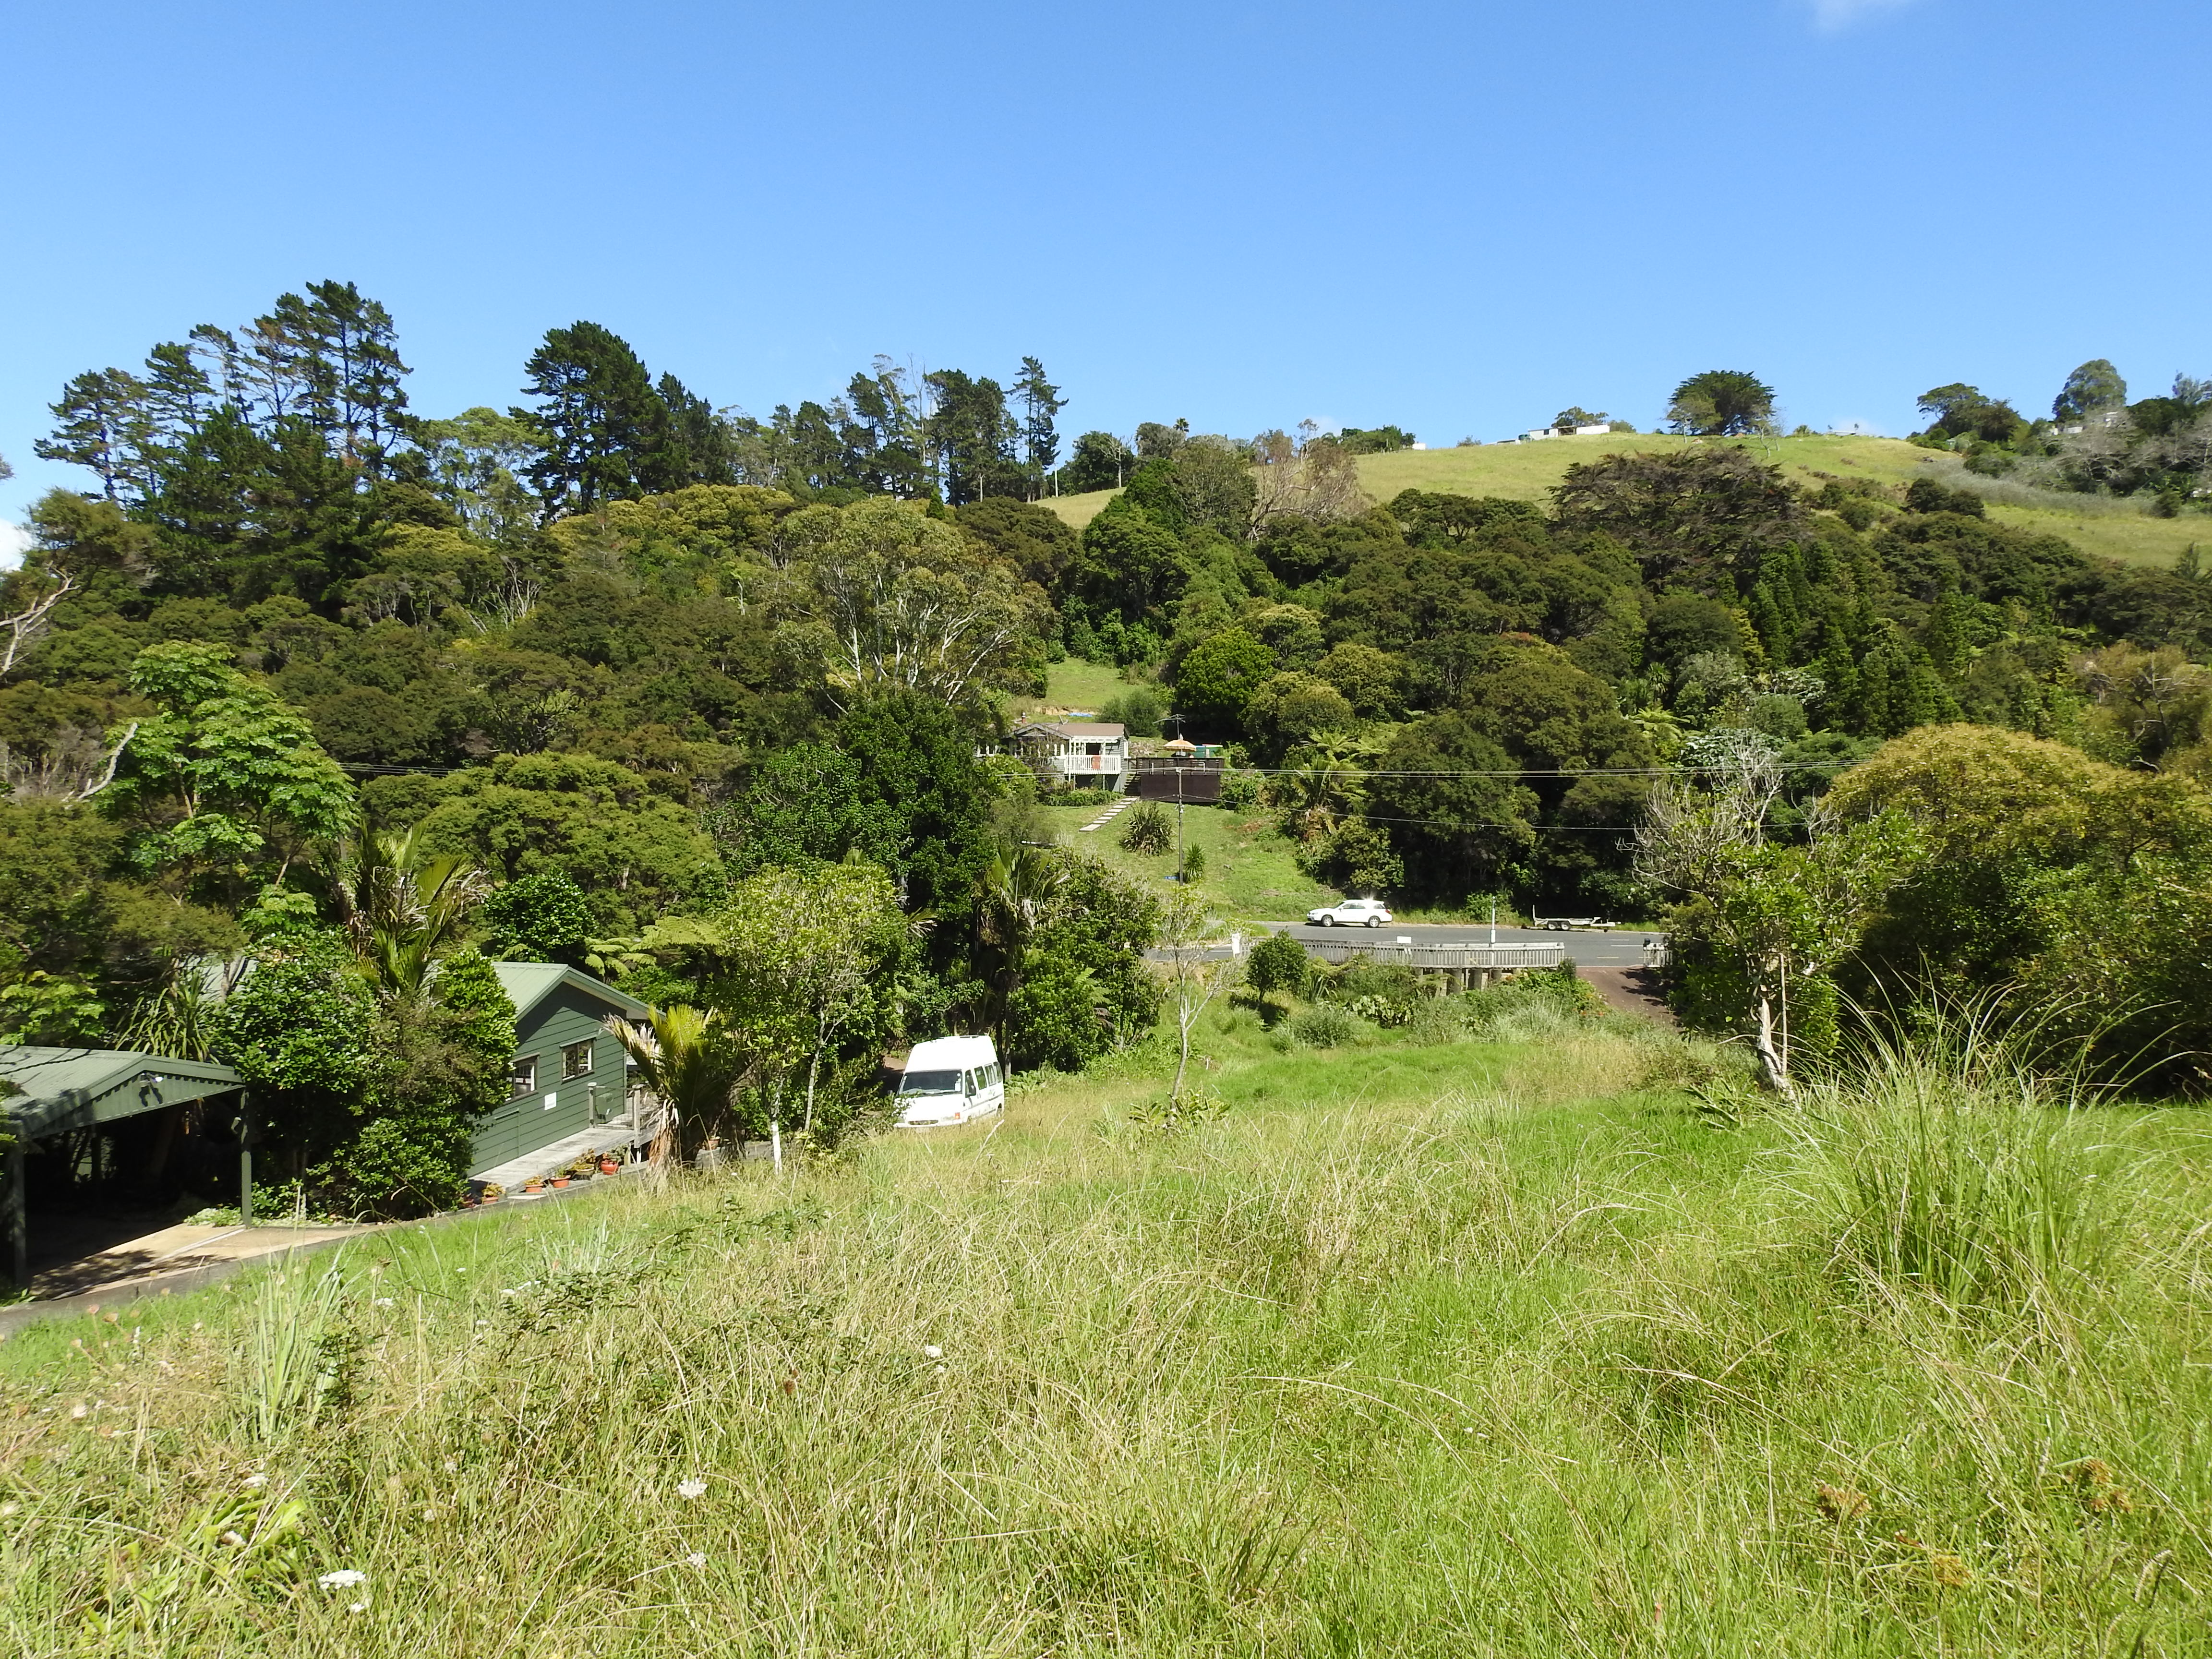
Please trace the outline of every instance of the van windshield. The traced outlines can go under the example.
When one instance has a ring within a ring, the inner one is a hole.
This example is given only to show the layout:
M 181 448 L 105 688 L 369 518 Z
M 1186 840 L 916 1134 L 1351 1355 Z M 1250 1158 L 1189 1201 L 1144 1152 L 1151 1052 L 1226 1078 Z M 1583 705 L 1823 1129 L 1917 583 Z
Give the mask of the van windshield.
M 902 1094 L 942 1094 L 960 1092 L 963 1073 L 957 1070 L 909 1072 L 903 1073 L 899 1092 Z

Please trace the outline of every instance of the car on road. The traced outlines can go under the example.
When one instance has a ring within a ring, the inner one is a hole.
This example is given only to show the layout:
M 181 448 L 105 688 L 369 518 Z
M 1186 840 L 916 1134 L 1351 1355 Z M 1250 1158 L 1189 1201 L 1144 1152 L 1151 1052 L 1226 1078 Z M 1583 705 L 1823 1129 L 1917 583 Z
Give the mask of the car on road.
M 1610 930 L 1617 925 L 1609 920 L 1601 918 L 1556 916 L 1548 918 L 1533 915 L 1531 921 L 1534 927 L 1542 930 L 1562 932 L 1581 929 L 1594 929 Z
M 1393 920 L 1392 915 L 1381 901 L 1371 898 L 1346 899 L 1333 906 L 1318 908 L 1307 912 L 1307 923 L 1323 927 L 1353 926 L 1378 927 Z

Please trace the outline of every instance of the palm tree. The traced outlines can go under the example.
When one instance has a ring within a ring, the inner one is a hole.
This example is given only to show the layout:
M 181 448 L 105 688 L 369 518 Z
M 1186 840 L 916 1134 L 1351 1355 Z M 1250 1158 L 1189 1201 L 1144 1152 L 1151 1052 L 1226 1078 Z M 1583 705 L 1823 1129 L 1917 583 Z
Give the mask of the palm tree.
M 611 1016 L 604 1023 L 637 1066 L 641 1081 L 664 1103 L 665 1115 L 650 1154 L 655 1163 L 690 1161 L 709 1139 L 719 1137 L 727 1127 L 732 1096 L 740 1079 L 740 1069 L 728 1045 L 720 1040 L 718 1013 L 680 1004 L 650 1010 L 648 1024 L 638 1024 Z
M 988 988 L 988 1023 L 1004 1050 L 1004 1024 L 1009 1004 L 1020 982 L 1032 938 L 1071 878 L 1066 865 L 1048 850 L 1024 845 L 1000 848 L 987 868 L 980 883 L 978 965 Z
M 426 855 L 417 848 L 412 831 L 370 837 L 339 846 L 334 885 L 342 916 L 356 948 L 386 995 L 410 1002 L 422 994 L 436 960 L 458 938 L 471 912 L 489 890 L 486 875 L 477 866 L 455 854 Z

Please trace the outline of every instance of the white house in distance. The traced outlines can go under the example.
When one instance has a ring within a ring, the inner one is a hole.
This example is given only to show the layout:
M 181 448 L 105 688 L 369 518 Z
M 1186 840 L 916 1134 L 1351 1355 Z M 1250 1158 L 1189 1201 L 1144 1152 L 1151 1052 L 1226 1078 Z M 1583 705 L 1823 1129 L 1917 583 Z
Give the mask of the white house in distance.
M 1128 766 L 1128 744 L 1123 724 L 1063 719 L 1027 720 L 1009 732 L 1010 749 L 1048 777 L 1056 777 L 1070 786 L 1102 787 L 1118 792 Z
M 1601 423 L 1579 425 L 1568 433 L 1552 428 L 1540 428 L 1521 433 L 1510 441 L 1527 442 L 1545 441 L 1571 436 L 1605 435 L 1611 431 L 1610 423 Z

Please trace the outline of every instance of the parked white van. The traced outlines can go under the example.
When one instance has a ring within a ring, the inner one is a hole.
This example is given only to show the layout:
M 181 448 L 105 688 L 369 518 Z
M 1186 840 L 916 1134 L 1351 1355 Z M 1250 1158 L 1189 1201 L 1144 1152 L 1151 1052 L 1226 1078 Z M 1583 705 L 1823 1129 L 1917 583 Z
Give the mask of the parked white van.
M 992 1038 L 985 1036 L 940 1037 L 914 1045 L 899 1084 L 897 1127 L 926 1127 L 970 1121 L 1001 1110 L 1005 1098 L 1004 1078 Z

